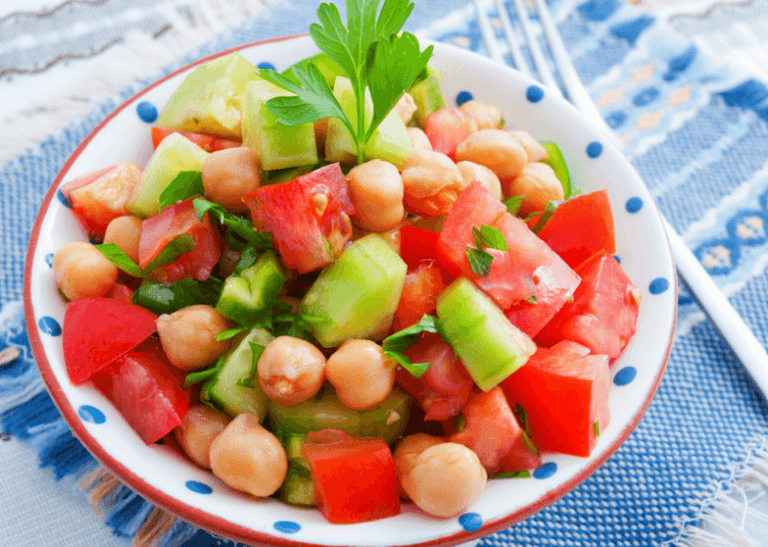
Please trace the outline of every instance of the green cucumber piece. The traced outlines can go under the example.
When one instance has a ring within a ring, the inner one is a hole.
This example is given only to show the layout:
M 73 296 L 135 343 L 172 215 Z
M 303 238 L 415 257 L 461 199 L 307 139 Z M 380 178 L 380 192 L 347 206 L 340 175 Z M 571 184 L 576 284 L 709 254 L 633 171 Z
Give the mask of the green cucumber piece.
M 302 452 L 305 438 L 305 434 L 288 434 L 284 440 L 284 446 L 288 461 L 288 472 L 277 498 L 294 505 L 309 506 L 317 506 L 317 501 L 311 475 L 309 464 Z
M 333 88 L 337 76 L 345 76 L 345 73 L 339 65 L 324 53 L 321 53 L 314 56 L 296 63 L 284 71 L 282 74 L 296 83 L 299 83 L 293 74 L 292 70 L 294 66 L 298 65 L 305 68 L 311 64 L 317 67 L 328 83 L 329 87 Z
M 260 386 L 255 369 L 255 364 L 261 354 L 254 356 L 252 347 L 266 346 L 273 337 L 266 329 L 256 328 L 245 334 L 238 336 L 232 343 L 231 349 L 223 356 L 222 363 L 216 373 L 203 384 L 200 395 L 201 401 L 215 409 L 222 411 L 233 418 L 242 413 L 248 412 L 257 416 L 260 422 L 265 418 L 267 410 L 267 398 Z
M 160 127 L 204 133 L 237 140 L 241 139 L 241 100 L 247 82 L 260 79 L 257 69 L 238 52 L 233 52 L 196 68 L 191 74 L 186 77 L 159 115 L 156 124 Z
M 445 104 L 440 85 L 442 74 L 429 63 L 417 80 L 408 91 L 417 106 L 417 110 L 414 114 L 412 120 L 415 125 L 423 129 L 425 122 L 427 116 L 445 107 Z
M 568 199 L 572 194 L 572 187 L 571 180 L 568 168 L 563 156 L 559 148 L 554 142 L 546 141 L 539 142 L 548 153 L 548 158 L 543 162 L 552 168 L 561 184 L 564 192 L 564 199 Z
M 513 373 L 527 362 L 528 358 L 535 353 L 537 346 L 528 336 L 513 325 L 498 306 L 468 279 L 462 276 L 449 285 L 437 298 L 437 312 L 442 335 L 451 345 L 474 381 L 482 390 L 487 392 Z
M 153 154 L 148 163 L 145 174 L 132 191 L 126 203 L 126 210 L 131 213 L 142 218 L 146 218 L 160 212 L 160 196 L 163 191 L 182 171 L 202 171 L 202 166 L 209 154 L 201 148 L 179 133 L 172 133 L 163 139 Z
M 223 315 L 246 327 L 254 326 L 257 322 L 269 313 L 286 279 L 284 268 L 274 252 L 266 251 L 257 258 L 253 266 L 243 270 L 239 275 L 231 275 L 225 281 L 221 295 L 216 305 L 216 310 Z
M 327 385 L 315 396 L 299 404 L 290 406 L 282 405 L 272 400 L 268 400 L 268 411 L 270 423 L 274 429 L 279 429 L 287 436 L 332 428 L 342 430 L 356 437 L 380 437 L 388 444 L 395 442 L 403 433 L 407 424 L 410 410 L 410 398 L 396 387 L 380 405 L 364 411 L 356 411 L 347 407 L 341 402 L 332 386 Z
M 243 96 L 242 119 L 242 144 L 253 149 L 260 162 L 261 168 L 267 171 L 305 165 L 312 165 L 318 162 L 317 148 L 315 140 L 314 125 L 310 123 L 289 127 L 278 123 L 275 116 L 268 110 L 266 103 L 270 98 L 295 95 L 289 91 L 284 90 L 265 80 L 261 80 L 248 83 Z
M 305 295 L 299 307 L 299 313 L 316 318 L 311 324 L 313 335 L 323 347 L 336 347 L 348 339 L 359 338 L 383 339 L 389 332 L 404 284 L 407 265 L 378 234 L 370 234 L 351 244 L 332 265 L 324 269 Z

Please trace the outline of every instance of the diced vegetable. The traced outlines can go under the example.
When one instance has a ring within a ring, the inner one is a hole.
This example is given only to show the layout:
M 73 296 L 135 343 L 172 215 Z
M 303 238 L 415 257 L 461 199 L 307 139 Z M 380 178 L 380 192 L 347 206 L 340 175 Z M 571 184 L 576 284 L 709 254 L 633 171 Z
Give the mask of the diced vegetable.
M 427 116 L 441 109 L 445 108 L 445 104 L 440 86 L 442 75 L 434 66 L 428 64 L 419 77 L 409 89 L 408 92 L 412 97 L 417 107 L 417 109 L 413 116 L 413 121 L 419 128 L 424 128 L 425 123 Z
M 95 373 L 135 348 L 156 331 L 155 323 L 157 316 L 151 312 L 131 303 L 116 299 L 104 297 L 81 299 L 67 303 L 62 330 L 64 359 L 69 379 L 76 385 L 85 382 Z
M 437 250 L 437 246 L 439 235 L 438 233 L 422 228 L 409 225 L 405 225 L 400 228 L 400 256 L 406 263 L 409 269 L 416 269 L 422 261 L 428 261 L 438 259 Z
M 434 150 L 445 154 L 455 161 L 455 150 L 471 134 L 477 130 L 477 122 L 472 114 L 462 111 L 457 108 L 445 108 L 427 116 L 424 123 L 424 130 Z
M 421 264 L 414 270 L 406 274 L 402 292 L 394 317 L 393 330 L 397 331 L 416 323 L 426 314 L 432 314 L 435 310 L 437 297 L 446 286 L 441 270 L 436 264 L 436 260 L 431 263 L 426 262 Z
M 590 355 L 590 349 L 574 342 L 563 341 L 550 348 L 540 348 L 531 358 L 526 366 L 501 384 L 511 405 L 524 409 L 533 442 L 540 449 L 587 457 L 596 443 L 599 432 L 605 430 L 610 420 L 608 397 L 610 382 L 608 359 L 605 355 Z
M 370 234 L 351 244 L 334 264 L 324 270 L 307 292 L 301 302 L 300 312 L 317 319 L 312 325 L 312 333 L 321 345 L 334 348 L 350 338 L 363 338 L 382 339 L 389 333 L 401 294 L 407 267 L 402 260 L 382 238 L 375 234 Z
M 317 499 L 307 459 L 303 455 L 305 434 L 287 434 L 283 442 L 288 460 L 288 471 L 284 482 L 279 492 L 279 498 L 289 504 L 304 506 L 317 506 Z
M 202 134 L 155 126 L 152 126 L 151 131 L 153 146 L 156 149 L 165 137 L 173 133 L 178 133 L 194 143 L 208 153 L 225 149 L 243 146 L 239 140 L 224 139 Z
M 572 193 L 572 186 L 569 172 L 567 165 L 559 148 L 556 143 L 549 141 L 544 141 L 540 143 L 548 153 L 548 158 L 543 162 L 551 167 L 563 187 L 564 195 L 566 199 L 570 197 Z
M 490 390 L 521 367 L 536 350 L 536 346 L 530 338 L 509 322 L 500 309 L 470 281 L 463 276 L 454 281 L 438 298 L 437 311 L 442 334 L 451 345 L 478 386 L 485 391 Z
M 270 311 L 285 281 L 284 269 L 274 252 L 268 251 L 259 256 L 254 265 L 244 270 L 238 275 L 232 275 L 226 279 L 220 298 L 215 308 L 218 312 L 236 321 L 241 325 L 248 327 L 253 325 Z
M 214 307 L 217 302 L 222 289 L 222 281 L 210 276 L 206 281 L 202 282 L 191 279 L 185 279 L 170 283 L 162 283 L 148 278 L 143 281 L 131 298 L 132 302 L 159 315 L 172 313 L 186 307 L 198 304 L 204 304 Z
M 337 430 L 327 430 L 307 434 L 302 452 L 309 463 L 320 511 L 332 524 L 349 524 L 374 520 L 399 514 L 400 508 L 398 484 L 392 455 L 388 446 L 382 439 L 374 438 L 359 439 Z
M 251 213 L 256 231 L 271 231 L 274 243 L 285 267 L 304 273 L 321 268 L 332 263 L 341 253 L 345 243 L 350 239 L 352 231 L 350 218 L 355 212 L 348 190 L 347 182 L 338 164 L 330 164 L 286 183 L 276 184 L 263 187 L 243 198 Z
M 573 301 L 563 307 L 535 338 L 540 345 L 551 346 L 562 340 L 570 340 L 586 346 L 595 354 L 607 355 L 611 359 L 616 358 L 621 352 L 635 333 L 640 301 L 640 291 L 631 282 L 613 256 L 601 250 L 575 270 L 582 278 L 582 282 L 573 294 Z

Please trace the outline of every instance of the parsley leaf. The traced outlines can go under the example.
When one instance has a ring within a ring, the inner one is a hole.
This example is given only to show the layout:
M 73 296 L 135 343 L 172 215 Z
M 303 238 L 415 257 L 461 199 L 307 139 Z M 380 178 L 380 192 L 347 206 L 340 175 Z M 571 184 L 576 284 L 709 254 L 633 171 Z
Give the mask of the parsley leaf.
M 484 250 L 472 248 L 468 246 L 465 253 L 469 261 L 470 267 L 474 273 L 483 277 L 487 277 L 490 273 L 491 265 L 493 260 L 493 256 Z
M 224 356 L 221 356 L 212 367 L 209 368 L 188 373 L 186 376 L 182 387 L 185 388 L 207 380 L 215 375 L 224 363 Z
M 227 340 L 232 338 L 243 332 L 247 331 L 248 329 L 244 327 L 236 327 L 234 328 L 228 329 L 224 331 L 220 332 L 214 336 L 215 340 L 220 341 Z
M 271 232 L 260 232 L 254 231 L 253 224 L 250 220 L 245 219 L 226 210 L 222 206 L 200 198 L 193 199 L 193 205 L 199 218 L 202 218 L 206 213 L 210 213 L 220 223 L 259 249 L 267 250 L 273 248 Z
M 172 240 L 160 252 L 145 268 L 141 268 L 119 248 L 116 244 L 112 243 L 96 245 L 97 249 L 118 268 L 132 276 L 143 278 L 148 276 L 154 269 L 172 264 L 178 258 L 182 255 L 192 251 L 196 246 L 194 238 L 188 234 L 181 234 Z
M 508 251 L 505 239 L 499 230 L 489 225 L 482 225 L 479 229 L 475 226 L 472 227 L 472 233 L 476 246 L 480 249 L 490 248 L 504 252 Z
M 160 210 L 162 210 L 173 205 L 178 202 L 196 196 L 205 194 L 201 171 L 181 171 L 166 187 L 159 196 Z
M 560 202 L 552 201 L 548 201 L 544 211 L 541 215 L 537 222 L 532 229 L 533 233 L 538 234 L 544 227 L 549 221 L 555 212 Z
M 600 434 L 600 430 L 599 421 L 595 421 L 593 424 L 593 430 L 594 436 L 595 438 L 599 437 Z
M 439 326 L 438 319 L 426 313 L 419 322 L 393 334 L 383 340 L 382 345 L 385 355 L 393 359 L 414 376 L 418 378 L 422 376 L 426 371 L 431 363 L 412 363 L 410 359 L 403 353 L 417 341 L 419 336 L 422 332 L 439 333 Z
M 501 472 L 490 476 L 489 478 L 495 479 L 498 478 L 529 478 L 533 475 L 527 470 L 520 470 L 516 471 L 506 472 Z
M 507 207 L 507 211 L 514 216 L 518 216 L 518 213 L 524 199 L 524 195 L 518 195 L 516 196 L 511 196 L 503 200 L 503 204 Z
M 135 277 L 142 277 L 142 269 L 118 247 L 113 243 L 104 244 L 96 245 L 96 248 L 111 262 L 121 270 Z

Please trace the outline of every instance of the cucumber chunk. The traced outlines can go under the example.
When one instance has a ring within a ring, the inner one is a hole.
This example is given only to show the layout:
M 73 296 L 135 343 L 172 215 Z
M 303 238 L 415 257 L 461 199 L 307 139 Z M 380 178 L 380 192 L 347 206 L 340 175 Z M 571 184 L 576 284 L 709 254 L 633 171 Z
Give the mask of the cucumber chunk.
M 223 315 L 232 319 L 243 326 L 249 327 L 254 325 L 270 311 L 285 281 L 284 268 L 274 252 L 268 251 L 261 254 L 256 260 L 254 265 L 244 270 L 239 275 L 232 275 L 226 279 L 221 295 L 216 306 L 216 310 Z
M 256 363 L 261 353 L 254 355 L 252 347 L 258 349 L 266 346 L 273 337 L 265 328 L 255 328 L 246 334 L 240 335 L 233 343 L 232 348 L 224 356 L 221 364 L 216 373 L 203 384 L 200 395 L 201 401 L 215 409 L 222 411 L 233 418 L 242 413 L 248 412 L 257 416 L 260 422 L 265 418 L 267 409 L 267 398 L 260 386 L 256 372 Z
M 412 119 L 415 125 L 423 129 L 425 122 L 427 116 L 445 107 L 445 103 L 440 86 L 442 75 L 436 68 L 428 64 L 421 75 L 408 91 L 414 100 L 417 107 Z
M 351 244 L 333 264 L 324 269 L 302 299 L 299 309 L 300 313 L 318 319 L 311 324 L 313 335 L 323 347 L 334 347 L 351 338 L 369 338 L 380 341 L 389 332 L 403 287 L 407 265 L 378 234 L 370 234 Z
M 302 452 L 305 438 L 305 434 L 288 434 L 284 440 L 284 445 L 288 461 L 288 472 L 279 493 L 277 498 L 294 505 L 309 506 L 317 506 L 317 501 L 309 464 Z
M 487 392 L 524 365 L 537 348 L 536 344 L 524 333 L 512 324 L 497 305 L 468 279 L 462 276 L 457 279 L 437 297 L 437 314 L 440 321 L 441 333 L 450 344 L 475 382 L 482 390 Z

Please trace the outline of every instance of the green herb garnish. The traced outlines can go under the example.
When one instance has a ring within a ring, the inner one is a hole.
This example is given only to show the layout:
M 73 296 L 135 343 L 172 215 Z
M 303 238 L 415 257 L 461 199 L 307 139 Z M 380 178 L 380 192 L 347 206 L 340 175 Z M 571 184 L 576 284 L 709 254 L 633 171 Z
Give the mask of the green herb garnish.
M 595 438 L 599 437 L 600 433 L 600 430 L 599 421 L 595 421 L 593 424 L 593 428 L 594 436 Z
M 259 249 L 266 250 L 273 248 L 271 232 L 256 232 L 251 221 L 238 216 L 226 210 L 222 206 L 200 198 L 193 199 L 193 205 L 198 217 L 202 219 L 205 213 L 210 213 L 222 225 L 226 227 L 239 236 Z
M 399 363 L 405 369 L 410 373 L 417 378 L 423 376 L 430 364 L 431 363 L 412 363 L 410 359 L 403 353 L 409 348 L 418 340 L 419 336 L 422 332 L 439 333 L 439 326 L 438 319 L 426 313 L 419 322 L 393 334 L 383 340 L 382 345 L 385 354 Z
M 462 414 L 458 414 L 458 415 L 454 417 L 454 426 L 457 432 L 461 432 L 464 428 L 466 424 L 466 419 L 464 415 Z
M 470 267 L 474 273 L 483 277 L 487 277 L 490 273 L 491 265 L 494 257 L 484 250 L 472 248 L 468 246 L 465 253 L 469 261 Z
M 498 250 L 506 253 L 508 250 L 505 240 L 501 232 L 497 229 L 488 225 L 482 225 L 479 229 L 475 226 L 472 227 L 472 233 L 475 244 L 478 249 L 482 249 L 489 248 Z
M 506 206 L 508 212 L 514 216 L 518 216 L 518 213 L 525 196 L 519 195 L 506 198 L 502 203 Z
M 428 46 L 422 53 L 417 39 L 413 34 L 400 31 L 415 6 L 407 0 L 385 0 L 379 12 L 379 0 L 347 0 L 347 26 L 345 27 L 338 9 L 334 4 L 321 4 L 317 11 L 319 23 L 310 24 L 309 34 L 319 49 L 339 65 L 350 81 L 355 94 L 357 118 L 356 127 L 343 111 L 321 71 L 312 64 L 306 67 L 294 66 L 292 73 L 298 84 L 271 69 L 262 69 L 260 73 L 263 78 L 282 88 L 293 92 L 296 96 L 274 97 L 267 102 L 267 107 L 281 125 L 296 126 L 330 117 L 340 119 L 350 132 L 357 146 L 358 164 L 365 161 L 364 147 L 378 126 L 424 69 L 432 53 L 433 46 Z M 373 114 L 370 120 L 365 120 L 365 100 L 366 88 L 370 93 L 373 105 Z
M 528 422 L 527 413 L 524 407 L 520 403 L 516 403 L 513 412 L 519 423 L 522 428 L 526 434 L 530 434 L 529 424 Z
M 182 387 L 185 388 L 207 380 L 215 375 L 224 363 L 224 356 L 221 356 L 213 366 L 207 369 L 192 372 L 187 374 Z
M 548 201 L 546 206 L 540 217 L 537 222 L 531 230 L 537 234 L 542 230 L 549 221 L 556 210 L 560 202 L 552 201 Z
M 531 473 L 527 470 L 520 470 L 516 471 L 508 472 L 503 472 L 492 475 L 488 478 L 494 479 L 501 478 L 531 478 Z
M 116 244 L 112 243 L 96 245 L 97 249 L 118 268 L 132 276 L 143 278 L 148 276 L 154 269 L 169 265 L 176 261 L 180 256 L 192 251 L 195 247 L 195 240 L 190 234 L 181 234 L 172 240 L 160 252 L 145 268 L 141 268 L 119 248 Z
M 244 327 L 237 327 L 230 329 L 226 330 L 219 333 L 214 336 L 215 340 L 220 341 L 227 340 L 232 338 L 243 332 L 247 331 L 248 329 Z
M 242 387 L 251 388 L 255 387 L 254 382 L 257 372 L 257 367 L 258 361 L 265 349 L 264 345 L 259 344 L 249 341 L 248 343 L 252 352 L 251 367 L 250 372 L 248 377 L 237 380 L 235 385 Z
M 202 171 L 181 171 L 166 187 L 159 196 L 160 210 L 162 210 L 173 205 L 178 202 L 188 199 L 195 196 L 204 195 L 204 189 L 202 175 Z

